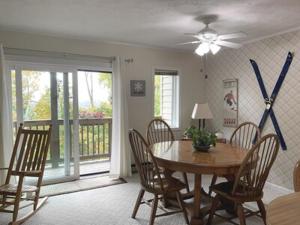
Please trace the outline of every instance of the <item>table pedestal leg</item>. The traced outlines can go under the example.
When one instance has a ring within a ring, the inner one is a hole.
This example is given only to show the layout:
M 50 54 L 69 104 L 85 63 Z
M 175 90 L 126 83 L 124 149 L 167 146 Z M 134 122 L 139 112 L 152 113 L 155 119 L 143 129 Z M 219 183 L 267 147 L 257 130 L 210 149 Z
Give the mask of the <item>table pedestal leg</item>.
M 203 225 L 203 221 L 200 209 L 201 197 L 201 175 L 199 174 L 195 174 L 194 191 L 194 199 L 193 212 L 190 224 L 193 225 Z
M 167 194 L 163 196 L 163 204 L 165 208 L 167 208 L 171 206 L 173 205 L 169 202 L 168 198 L 175 198 L 177 197 L 173 194 L 175 193 L 171 193 L 174 195 Z M 164 171 L 164 175 L 167 179 L 171 179 L 172 178 L 172 174 L 176 171 L 168 170 L 170 169 L 165 169 Z

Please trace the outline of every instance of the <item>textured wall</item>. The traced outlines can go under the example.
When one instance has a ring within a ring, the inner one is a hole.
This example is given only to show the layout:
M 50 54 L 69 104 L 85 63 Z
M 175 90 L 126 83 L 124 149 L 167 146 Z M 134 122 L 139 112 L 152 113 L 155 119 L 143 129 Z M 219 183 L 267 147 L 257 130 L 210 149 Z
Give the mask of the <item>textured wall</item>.
M 287 188 L 292 189 L 292 172 L 296 161 L 300 159 L 300 66 L 298 53 L 300 49 L 300 31 L 274 37 L 246 45 L 240 49 L 236 50 L 223 50 L 215 56 L 209 56 L 205 61 L 205 69 L 208 76 L 205 82 L 206 92 L 207 99 L 212 109 L 214 116 L 213 122 L 210 124 L 213 128 L 222 130 L 227 138 L 231 135 L 232 129 L 222 127 L 222 121 L 223 116 L 222 111 L 223 102 L 222 97 L 223 93 L 222 80 L 230 78 L 238 78 L 239 82 L 239 123 L 246 121 L 251 121 L 258 124 L 261 118 L 265 105 L 256 78 L 255 74 L 249 61 L 250 57 L 258 63 L 269 96 L 277 80 L 288 52 L 289 51 L 295 52 L 294 59 L 276 100 L 274 107 L 274 111 L 288 147 L 287 151 L 280 151 L 277 159 L 269 177 L 269 181 L 273 183 Z M 275 132 L 270 117 L 266 124 L 263 134 Z
M 64 52 L 85 55 L 106 56 L 120 56 L 122 61 L 121 66 L 121 73 L 126 77 L 128 97 L 127 99 L 129 118 L 129 126 L 135 128 L 144 133 L 150 120 L 153 118 L 153 77 L 154 69 L 174 69 L 179 70 L 180 74 L 180 129 L 176 129 L 176 136 L 181 137 L 184 129 L 190 125 L 190 116 L 195 102 L 199 102 L 204 101 L 204 97 L 203 78 L 200 71 L 201 65 L 199 58 L 194 56 L 191 52 L 180 52 L 171 50 L 121 45 L 96 42 L 39 35 L 25 33 L 0 31 L 0 42 L 6 47 L 39 50 L 55 52 Z M 146 97 L 131 97 L 129 94 L 129 81 L 134 79 L 141 80 L 146 80 Z M 133 58 L 133 63 L 125 63 L 123 60 Z

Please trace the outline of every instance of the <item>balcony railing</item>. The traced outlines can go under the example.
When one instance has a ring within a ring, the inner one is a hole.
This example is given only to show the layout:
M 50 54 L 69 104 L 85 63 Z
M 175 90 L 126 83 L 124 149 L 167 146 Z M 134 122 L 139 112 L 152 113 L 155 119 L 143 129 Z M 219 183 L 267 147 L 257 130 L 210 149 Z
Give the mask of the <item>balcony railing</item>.
M 101 119 L 79 119 L 79 147 L 80 161 L 88 161 L 104 159 L 110 160 L 111 150 L 112 124 L 112 118 L 103 118 Z M 64 129 L 64 120 L 51 121 L 53 120 L 33 120 L 29 121 L 23 121 L 24 127 L 31 129 L 45 130 L 52 124 L 52 132 L 50 149 L 49 154 L 46 162 L 52 164 L 52 167 L 58 167 L 60 163 L 64 162 L 64 150 L 65 152 L 64 137 L 65 132 Z M 73 127 L 73 122 L 74 121 L 70 120 L 70 136 L 71 138 L 70 143 L 71 149 L 70 153 L 71 161 L 73 160 L 73 143 L 72 139 Z M 17 128 L 17 124 L 15 121 L 14 126 L 16 132 Z

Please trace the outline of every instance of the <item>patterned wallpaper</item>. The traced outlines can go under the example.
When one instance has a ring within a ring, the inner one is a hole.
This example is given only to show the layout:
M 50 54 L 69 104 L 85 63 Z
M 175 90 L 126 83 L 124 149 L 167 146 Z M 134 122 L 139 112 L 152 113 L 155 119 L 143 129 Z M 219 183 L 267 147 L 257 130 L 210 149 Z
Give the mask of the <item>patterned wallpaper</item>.
M 205 81 L 206 97 L 209 104 L 214 115 L 214 118 L 210 124 L 211 128 L 215 130 L 220 129 L 227 138 L 232 134 L 232 128 L 223 128 L 222 123 L 223 114 L 222 109 L 223 103 L 222 99 L 223 91 L 222 80 L 232 78 L 238 78 L 239 86 L 239 123 L 250 121 L 254 122 L 258 124 L 264 111 L 265 105 L 256 78 L 255 74 L 249 61 L 250 57 L 258 63 L 268 94 L 270 95 L 277 80 L 289 50 L 295 53 L 293 61 L 273 107 L 276 116 L 287 145 L 287 151 L 280 151 L 269 177 L 268 181 L 286 188 L 293 189 L 293 181 L 292 176 L 293 172 L 293 168 L 297 160 L 300 160 L 300 57 L 298 54 L 300 51 L 300 31 L 297 31 L 266 39 L 253 43 L 248 44 L 237 50 L 223 49 L 215 56 L 210 55 L 205 60 L 205 71 L 208 76 Z M 269 117 L 262 134 L 276 133 Z

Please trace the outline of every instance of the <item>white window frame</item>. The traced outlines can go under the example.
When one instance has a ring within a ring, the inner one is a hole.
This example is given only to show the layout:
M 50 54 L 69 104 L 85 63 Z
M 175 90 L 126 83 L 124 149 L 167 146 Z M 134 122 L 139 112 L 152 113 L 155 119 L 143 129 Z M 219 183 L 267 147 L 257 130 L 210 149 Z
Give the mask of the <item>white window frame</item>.
M 22 57 L 18 57 L 18 60 L 10 59 L 6 60 L 6 72 L 9 77 L 9 83 L 10 93 L 9 99 L 12 104 L 11 73 L 10 75 L 11 70 L 16 70 L 16 88 L 20 88 L 22 86 L 21 71 L 24 70 L 47 71 L 52 72 L 69 72 L 73 73 L 73 97 L 74 95 L 73 104 L 73 121 L 74 125 L 73 142 L 74 166 L 74 174 L 70 176 L 59 177 L 46 180 L 42 183 L 47 184 L 76 180 L 80 178 L 80 172 L 79 147 L 78 143 L 79 139 L 79 122 L 78 113 L 79 109 L 78 100 L 78 71 L 84 70 L 113 72 L 111 68 L 106 67 L 89 65 L 85 65 L 84 61 L 80 62 L 76 65 L 60 64 L 53 64 L 50 57 L 47 63 L 47 59 L 43 61 L 39 60 L 39 58 L 34 57 L 30 58 L 35 62 L 29 62 L 25 60 L 22 60 Z M 23 101 L 22 92 L 16 92 L 16 99 L 17 121 L 18 124 L 23 122 L 23 115 L 22 111 L 23 105 Z
M 173 119 L 172 124 L 169 124 L 171 129 L 175 131 L 181 129 L 181 97 L 180 93 L 181 87 L 181 71 L 177 68 L 172 68 L 164 66 L 155 66 L 157 67 L 153 67 L 152 72 L 152 113 L 153 117 L 155 117 L 154 111 L 155 101 L 155 80 L 156 70 L 164 70 L 177 71 L 178 75 L 174 76 L 174 77 L 178 78 L 173 83 L 172 91 L 173 89 L 172 98 L 172 112 L 176 112 L 175 114 L 175 118 Z
M 15 69 L 16 73 L 16 89 L 22 90 L 22 78 L 21 73 L 23 70 L 44 71 L 48 71 L 51 73 L 55 72 L 69 73 L 69 72 L 73 74 L 73 119 L 74 131 L 72 141 L 73 139 L 73 149 L 72 149 L 74 156 L 74 174 L 67 176 L 52 178 L 44 181 L 43 184 L 49 184 L 54 183 L 74 180 L 79 179 L 79 146 L 75 143 L 78 143 L 79 135 L 78 130 L 79 126 L 78 117 L 78 109 L 77 88 L 78 84 L 77 79 L 77 71 L 74 66 L 59 65 L 55 65 L 43 63 L 32 63 L 15 61 L 11 61 L 7 60 L 7 73 L 11 79 L 10 71 Z M 16 100 L 17 120 L 17 124 L 23 123 L 23 112 L 22 114 L 23 106 L 23 100 L 22 91 L 16 91 Z M 9 98 L 12 103 L 12 94 L 11 83 L 10 86 L 10 94 Z M 65 169 L 66 174 L 68 174 L 69 169 L 68 166 Z

